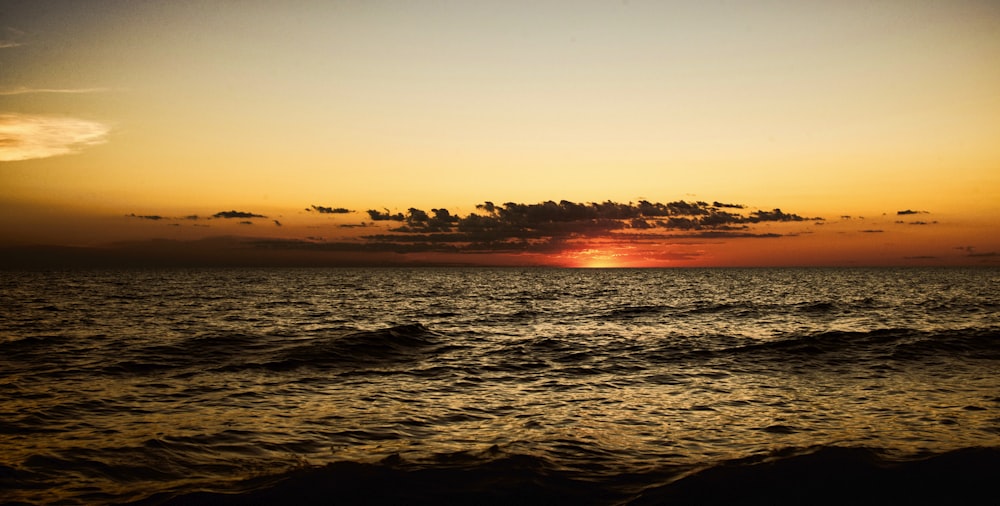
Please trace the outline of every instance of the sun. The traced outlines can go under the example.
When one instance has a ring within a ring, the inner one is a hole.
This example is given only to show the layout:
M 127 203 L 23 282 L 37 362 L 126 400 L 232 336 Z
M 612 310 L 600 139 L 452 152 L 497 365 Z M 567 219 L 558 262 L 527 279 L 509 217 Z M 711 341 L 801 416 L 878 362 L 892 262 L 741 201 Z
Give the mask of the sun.
M 662 257 L 662 251 L 654 251 L 642 248 L 632 244 L 607 241 L 598 243 L 596 242 L 566 250 L 556 256 L 558 262 L 561 266 L 576 268 L 608 269 L 621 268 L 659 268 L 677 266 L 674 262 Z
M 583 268 L 616 268 L 627 267 L 627 254 L 607 249 L 593 248 L 588 248 L 566 253 L 571 266 Z
M 623 266 L 613 258 L 595 257 L 586 260 L 579 266 L 586 268 L 616 268 Z

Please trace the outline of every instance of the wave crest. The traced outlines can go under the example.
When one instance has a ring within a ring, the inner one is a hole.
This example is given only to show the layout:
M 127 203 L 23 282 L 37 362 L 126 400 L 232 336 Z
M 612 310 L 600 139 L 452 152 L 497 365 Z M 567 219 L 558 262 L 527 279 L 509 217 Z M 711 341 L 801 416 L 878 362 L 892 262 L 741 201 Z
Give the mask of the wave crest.
M 585 475 L 564 469 L 541 457 L 507 453 L 495 447 L 479 453 L 463 452 L 444 455 L 431 462 L 409 462 L 396 455 L 377 463 L 337 462 L 318 467 L 298 469 L 282 475 L 242 483 L 227 492 L 197 492 L 166 498 L 159 496 L 143 503 L 175 505 L 224 504 L 278 504 L 293 498 L 297 504 L 626 504 L 638 505 L 679 504 L 926 504 L 975 503 L 992 496 L 996 470 L 1000 465 L 1000 448 L 967 448 L 941 454 L 896 460 L 877 449 L 861 447 L 821 447 L 783 449 L 766 455 L 730 460 L 702 467 L 664 467 L 647 471 Z

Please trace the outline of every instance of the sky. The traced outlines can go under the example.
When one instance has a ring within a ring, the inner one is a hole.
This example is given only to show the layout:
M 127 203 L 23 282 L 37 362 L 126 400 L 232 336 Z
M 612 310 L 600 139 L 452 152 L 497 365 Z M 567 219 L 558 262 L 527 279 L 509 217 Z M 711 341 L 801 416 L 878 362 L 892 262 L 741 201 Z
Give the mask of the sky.
M 0 248 L 25 254 L 35 247 L 69 247 L 62 254 L 166 262 L 208 259 L 218 263 L 541 265 L 584 267 L 824 265 L 998 265 L 1000 260 L 1000 5 L 994 1 L 455 1 L 109 1 L 0 0 Z

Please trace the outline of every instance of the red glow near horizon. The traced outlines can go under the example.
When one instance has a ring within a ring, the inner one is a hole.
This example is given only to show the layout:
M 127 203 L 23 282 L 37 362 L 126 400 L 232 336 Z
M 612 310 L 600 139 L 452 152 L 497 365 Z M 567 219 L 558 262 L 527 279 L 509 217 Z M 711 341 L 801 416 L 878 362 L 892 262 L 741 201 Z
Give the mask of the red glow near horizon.
M 562 260 L 561 264 L 567 267 L 586 268 L 631 268 L 654 267 L 665 267 L 670 266 L 670 262 L 654 260 L 643 255 L 632 246 L 623 244 L 608 244 L 595 247 L 591 247 L 568 251 L 559 256 Z

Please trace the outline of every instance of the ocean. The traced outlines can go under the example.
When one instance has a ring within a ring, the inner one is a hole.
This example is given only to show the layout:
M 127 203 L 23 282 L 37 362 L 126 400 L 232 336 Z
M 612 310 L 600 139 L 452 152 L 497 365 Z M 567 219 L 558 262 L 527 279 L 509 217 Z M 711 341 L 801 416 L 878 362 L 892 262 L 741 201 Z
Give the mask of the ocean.
M 146 269 L 0 272 L 0 504 L 635 504 L 996 503 L 1000 467 L 1000 268 L 581 269 L 501 268 L 274 269 Z

